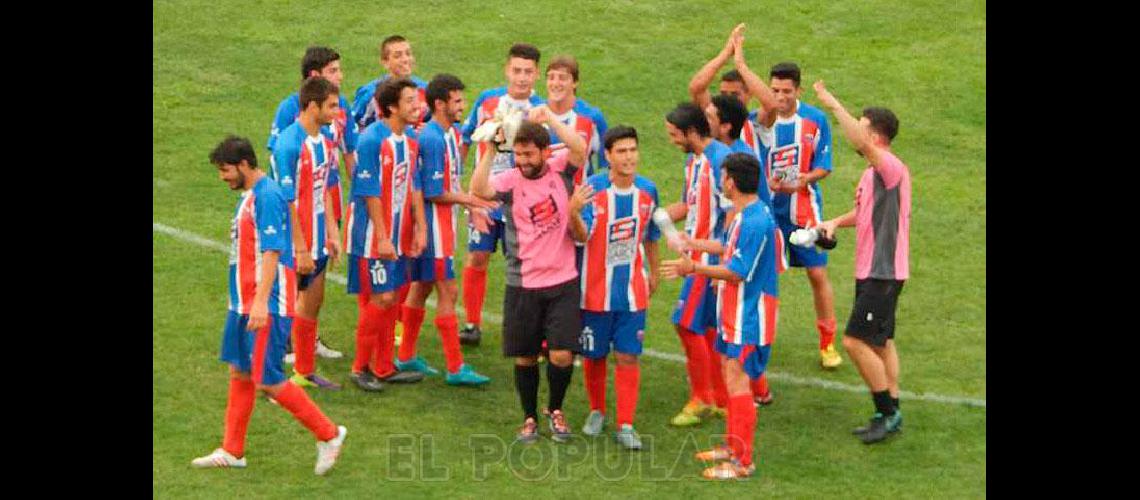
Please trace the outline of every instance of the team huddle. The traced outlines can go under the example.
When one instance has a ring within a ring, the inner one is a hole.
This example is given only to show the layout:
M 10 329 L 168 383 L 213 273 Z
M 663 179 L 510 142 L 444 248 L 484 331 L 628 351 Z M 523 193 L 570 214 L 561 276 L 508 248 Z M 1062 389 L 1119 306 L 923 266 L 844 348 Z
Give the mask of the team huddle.
M 639 365 L 649 305 L 661 279 L 683 279 L 671 319 L 685 352 L 690 397 L 670 423 L 683 428 L 713 418 L 725 418 L 725 444 L 696 454 L 707 479 L 742 479 L 755 474 L 753 443 L 758 407 L 773 402 L 765 373 L 777 331 L 779 275 L 789 267 L 804 267 L 813 291 L 821 368 L 831 369 L 843 363 L 835 344 L 836 322 L 825 248 L 833 247 L 837 228 L 855 226 L 856 298 L 842 344 L 871 390 L 876 411 L 869 424 L 854 431 L 865 443 L 879 442 L 901 429 L 893 319 L 898 296 L 908 275 L 910 180 L 908 169 L 889 151 L 899 120 L 886 108 L 865 108 L 860 119 L 850 115 L 819 81 L 813 86 L 818 99 L 836 118 L 845 136 L 868 162 L 851 211 L 830 221 L 823 218 L 821 180 L 831 172 L 831 132 L 825 112 L 800 101 L 800 68 L 792 62 L 773 65 L 767 83 L 746 65 L 743 23 L 733 30 L 720 53 L 696 72 L 687 88 L 692 99 L 665 113 L 664 133 L 685 155 L 680 201 L 661 205 L 656 184 L 640 174 L 639 132 L 631 126 L 609 126 L 601 110 L 577 96 L 579 64 L 572 56 L 557 56 L 545 67 L 547 98 L 535 94 L 541 51 L 525 42 L 510 47 L 504 69 L 507 85 L 482 92 L 468 111 L 462 79 L 442 72 L 427 82 L 412 75 L 416 61 L 407 38 L 391 35 L 380 44 L 380 61 L 389 72 L 357 89 L 351 107 L 341 92 L 340 55 L 328 47 L 310 47 L 302 60 L 300 88 L 279 104 L 267 143 L 271 167 L 264 173 L 249 140 L 230 135 L 209 154 L 223 181 L 241 194 L 231 228 L 230 291 L 220 359 L 232 367 L 222 447 L 191 462 L 196 467 L 245 467 L 244 441 L 257 390 L 291 413 L 317 438 L 316 474 L 323 475 L 336 463 L 348 431 L 325 415 L 302 389 L 339 390 L 342 386 L 317 372 L 317 357 L 341 357 L 317 335 L 327 273 L 342 259 L 347 263 L 347 293 L 357 295 L 358 315 L 350 380 L 361 391 L 374 392 L 440 375 L 449 386 L 480 386 L 492 382 L 464 360 L 461 345 L 479 347 L 489 259 L 501 246 L 506 268 L 501 353 L 514 360 L 514 380 L 523 415 L 515 439 L 526 444 L 539 440 L 540 361 L 544 361 L 549 393 L 542 414 L 551 440 L 566 443 L 574 433 L 562 406 L 579 356 L 590 408 L 581 430 L 587 436 L 600 436 L 607 425 L 607 360 L 614 351 L 615 440 L 630 451 L 643 447 L 634 425 L 641 378 Z M 431 292 L 435 292 L 434 320 L 447 364 L 442 373 L 416 352 Z M 468 225 L 467 258 L 458 281 L 455 259 L 462 213 Z M 723 74 L 717 96 L 707 90 L 716 74 L 731 58 L 735 68 Z M 466 190 L 460 181 L 473 143 L 475 166 Z M 458 322 L 460 280 L 465 324 Z M 662 259 L 661 239 L 676 258 Z

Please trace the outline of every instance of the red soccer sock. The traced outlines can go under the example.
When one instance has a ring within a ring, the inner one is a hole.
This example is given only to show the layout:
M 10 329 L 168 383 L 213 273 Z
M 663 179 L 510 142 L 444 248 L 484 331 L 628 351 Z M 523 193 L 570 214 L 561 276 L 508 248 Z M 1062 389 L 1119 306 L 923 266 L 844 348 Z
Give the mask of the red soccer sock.
M 413 358 L 416 354 L 416 345 L 425 314 L 425 309 L 406 305 L 402 307 L 403 336 L 398 351 L 399 361 L 406 362 Z
M 386 377 L 396 371 L 393 358 L 395 349 L 394 339 L 395 325 L 400 309 L 399 304 L 394 305 L 381 309 L 378 338 L 374 352 L 375 356 L 371 367 L 374 375 L 378 377 Z
M 357 329 L 355 358 L 352 368 L 353 373 L 361 373 L 368 366 L 375 351 L 379 336 L 379 330 L 384 311 L 378 306 L 368 303 L 361 308 Z
M 244 455 L 244 446 L 247 426 L 254 407 L 255 397 L 255 384 L 250 380 L 241 380 L 235 377 L 230 379 L 228 401 L 225 416 L 224 435 L 222 448 L 234 456 L 240 458 Z
M 820 349 L 823 350 L 829 345 L 833 343 L 836 331 L 836 321 L 834 317 L 826 320 L 817 320 L 816 325 L 820 335 Z
M 596 359 L 584 358 L 583 364 L 584 370 L 584 382 L 591 410 L 599 411 L 604 414 L 606 410 L 606 389 L 607 367 L 607 357 Z
M 486 286 L 486 269 L 481 270 L 471 267 L 465 267 L 463 274 L 463 300 L 467 324 L 481 325 L 481 314 L 485 296 Z
M 295 316 L 293 322 L 292 334 L 295 356 L 295 360 L 294 369 L 296 373 L 306 376 L 313 374 L 315 370 L 316 333 L 317 321 L 299 316 Z
M 755 407 L 750 393 L 731 396 L 729 404 L 729 415 L 734 422 L 731 441 L 735 442 L 738 447 L 733 449 L 736 457 L 744 467 L 748 467 L 752 462 L 753 447 L 755 428 L 757 419 Z
M 711 328 L 706 331 L 705 338 L 708 355 L 709 376 L 716 406 L 720 408 L 726 408 L 729 400 L 727 389 L 722 369 L 721 355 L 716 351 L 715 344 L 717 336 L 717 332 L 715 328 Z
M 463 356 L 460 347 L 458 332 L 459 328 L 457 316 L 454 314 L 441 317 L 437 316 L 434 322 L 441 337 L 442 348 L 444 353 L 448 373 L 457 373 L 463 362 Z M 406 338 L 403 342 L 407 342 Z
M 639 393 L 640 371 L 639 365 L 635 364 L 628 365 L 618 364 L 615 368 L 615 385 L 617 414 L 616 421 L 618 428 L 625 424 L 633 424 Z
M 686 366 L 689 377 L 690 391 L 690 400 L 698 400 L 705 404 L 714 404 L 714 398 L 708 369 L 709 357 L 706 342 L 703 336 L 694 334 L 686 328 L 678 334 L 686 353 Z
M 750 382 L 751 390 L 753 396 L 760 397 L 767 397 L 769 394 L 769 387 L 766 373 L 762 373 L 760 377 Z
M 287 410 L 300 422 L 314 434 L 319 441 L 326 441 L 338 436 L 338 430 L 331 420 L 326 417 L 317 405 L 313 403 L 306 393 L 292 382 L 286 381 L 283 388 L 274 398 L 278 404 Z

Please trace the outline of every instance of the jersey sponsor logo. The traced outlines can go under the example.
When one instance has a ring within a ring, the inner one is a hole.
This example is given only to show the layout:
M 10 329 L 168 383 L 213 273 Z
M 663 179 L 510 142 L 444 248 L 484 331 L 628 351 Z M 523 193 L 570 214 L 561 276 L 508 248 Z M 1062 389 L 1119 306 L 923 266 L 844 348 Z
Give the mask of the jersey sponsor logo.
M 622 266 L 632 264 L 635 256 L 637 244 L 636 239 L 638 220 L 631 216 L 618 219 L 609 224 L 608 231 L 608 243 L 606 255 L 606 267 Z
M 798 177 L 801 151 L 801 147 L 799 143 L 795 143 L 773 149 L 769 154 L 768 162 L 771 167 L 772 176 L 785 182 L 794 182 Z
M 409 165 L 407 161 L 403 161 L 396 165 L 393 171 L 393 189 L 392 193 L 393 207 L 393 212 L 401 212 L 406 196 L 407 173 L 409 169 Z M 386 161 L 390 162 L 391 158 L 386 158 Z
M 548 194 L 546 198 L 532 205 L 528 209 L 530 220 L 536 230 L 538 238 L 542 236 L 555 229 L 560 225 L 561 219 L 557 204 L 553 196 Z

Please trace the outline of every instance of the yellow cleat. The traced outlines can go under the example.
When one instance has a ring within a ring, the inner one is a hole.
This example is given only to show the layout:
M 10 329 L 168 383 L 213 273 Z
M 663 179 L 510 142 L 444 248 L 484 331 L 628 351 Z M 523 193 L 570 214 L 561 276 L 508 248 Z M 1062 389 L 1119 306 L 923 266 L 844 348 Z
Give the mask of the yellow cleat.
M 708 414 L 711 406 L 695 401 L 689 401 L 676 416 L 670 420 L 671 425 L 681 427 L 697 425 L 701 422 L 702 416 Z
M 835 348 L 834 343 L 830 343 L 826 349 L 820 350 L 821 364 L 824 369 L 833 369 L 839 366 L 842 362 L 842 357 Z
M 395 326 L 394 335 L 394 345 L 398 347 L 401 345 L 402 335 L 403 331 L 402 322 L 397 322 Z
M 710 406 L 708 412 L 710 416 L 714 416 L 722 418 L 727 418 L 727 408 L 720 407 Z

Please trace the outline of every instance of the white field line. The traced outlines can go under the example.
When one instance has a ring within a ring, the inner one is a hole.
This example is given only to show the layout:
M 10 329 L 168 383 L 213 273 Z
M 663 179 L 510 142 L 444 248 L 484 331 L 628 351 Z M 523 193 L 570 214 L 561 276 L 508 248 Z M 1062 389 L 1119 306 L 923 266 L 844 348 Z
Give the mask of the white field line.
M 805 377 L 779 372 L 768 372 L 768 376 L 772 379 L 796 385 L 809 386 L 855 393 L 867 393 L 867 388 L 862 385 L 854 385 L 811 377 Z M 208 239 L 194 233 L 155 222 L 152 222 L 153 230 L 196 245 L 223 252 L 229 252 L 229 245 Z M 900 391 L 900 399 L 928 401 L 933 402 L 986 408 L 986 400 L 956 396 L 949 396 L 932 393 L 917 394 L 909 391 Z M 686 362 L 684 356 L 679 354 L 664 352 L 645 347 L 643 354 L 648 357 L 682 363 Z M 347 284 L 346 277 L 342 274 L 328 273 L 328 279 L 343 285 Z M 483 317 L 497 324 L 501 324 L 501 318 L 494 313 L 484 312 Z M 428 298 L 428 306 L 435 307 L 434 298 Z M 457 314 L 463 314 L 462 308 L 457 308 Z

